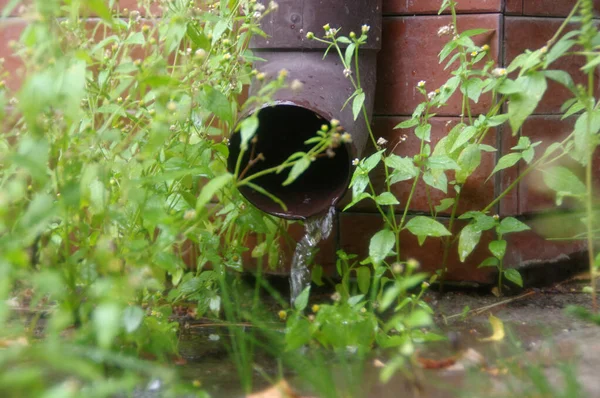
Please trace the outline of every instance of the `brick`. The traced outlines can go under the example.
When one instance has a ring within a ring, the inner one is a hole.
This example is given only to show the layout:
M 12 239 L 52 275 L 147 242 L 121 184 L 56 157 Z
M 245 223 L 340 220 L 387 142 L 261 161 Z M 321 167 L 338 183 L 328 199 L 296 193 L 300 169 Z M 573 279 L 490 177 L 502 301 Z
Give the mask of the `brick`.
M 535 170 L 525 177 L 519 185 L 519 213 L 523 214 L 560 209 L 575 209 L 580 207 L 580 203 L 574 199 L 565 199 L 563 204 L 559 207 L 556 206 L 555 201 L 556 194 L 547 187 L 543 181 L 543 171 Z M 560 142 L 571 133 L 576 119 L 572 117 L 566 120 L 561 120 L 559 116 L 540 115 L 531 117 L 523 124 L 522 135 L 529 137 L 532 142 L 542 141 L 536 149 L 536 159 L 542 156 L 548 146 L 555 142 Z M 585 181 L 585 170 L 580 164 L 569 157 L 565 156 L 550 166 L 563 166 L 568 168 L 580 177 L 581 181 Z M 600 151 L 597 151 L 594 163 L 594 183 L 596 187 L 600 187 Z M 520 164 L 521 172 L 525 169 L 526 165 Z M 513 138 L 513 143 L 516 143 L 517 138 Z
M 154 2 L 149 6 L 150 13 L 146 12 L 145 7 L 138 6 L 138 0 L 114 0 L 114 10 L 124 10 L 126 9 L 130 11 L 134 10 L 139 11 L 141 15 L 146 16 L 151 15 L 160 16 L 162 13 L 162 6 L 160 6 L 158 2 Z M 28 13 L 31 9 L 33 0 L 20 0 L 20 4 L 12 9 L 9 16 L 19 16 L 23 12 Z M 4 11 L 10 0 L 0 0 L 0 13 Z M 90 14 L 86 12 L 85 15 L 94 16 L 94 12 Z M 86 10 L 83 7 L 82 10 Z
M 19 57 L 15 55 L 9 44 L 13 41 L 18 41 L 21 34 L 27 25 L 27 21 L 19 18 L 2 20 L 0 23 L 0 57 L 5 58 L 4 67 L 4 71 L 9 72 L 9 78 L 3 77 L 9 90 L 14 91 L 19 89 L 23 80 L 23 63 Z
M 571 11 L 577 2 L 577 0 L 523 0 L 523 15 L 530 16 L 567 16 Z M 597 14 L 600 13 L 600 0 L 594 0 L 594 8 Z
M 495 162 L 495 154 L 484 152 L 482 162 L 478 169 L 467 181 L 463 189 L 458 209 L 459 213 L 471 210 L 480 210 L 494 199 L 494 177 L 485 182 L 493 169 Z M 399 117 L 376 117 L 374 125 L 376 136 L 385 138 L 388 142 L 388 148 L 395 148 L 394 153 L 400 156 L 413 156 L 419 152 L 420 146 L 420 141 L 414 134 L 414 129 L 400 129 L 394 130 L 394 126 L 407 118 Z M 439 117 L 431 118 L 432 130 L 431 147 L 434 148 L 438 141 L 444 137 L 459 122 L 461 118 Z M 421 179 L 418 184 L 411 203 L 410 211 L 429 212 L 429 204 L 426 186 Z M 401 204 L 396 211 L 402 212 L 409 195 L 413 181 L 407 181 L 392 185 L 392 193 L 397 197 Z M 370 174 L 377 193 L 385 191 L 385 176 L 382 168 L 378 168 Z M 447 195 L 439 190 L 429 187 L 429 192 L 433 205 L 438 205 L 441 199 L 455 196 L 454 188 L 449 186 Z M 377 210 L 373 201 L 364 200 L 348 211 L 359 211 L 376 212 Z M 491 129 L 485 141 L 488 145 L 495 145 L 496 131 Z M 351 201 L 351 192 L 348 192 L 341 205 L 343 206 Z M 409 137 L 406 141 L 397 145 L 400 137 L 405 134 Z M 447 172 L 448 181 L 452 181 L 454 177 L 453 172 Z M 440 214 L 450 214 L 450 210 Z
M 549 18 L 506 17 L 504 42 L 505 50 L 505 65 L 509 65 L 512 60 L 527 49 L 536 50 L 544 46 L 557 30 L 562 23 L 561 19 Z M 549 80 L 547 92 L 535 112 L 537 114 L 553 114 L 560 113 L 560 107 L 567 99 L 572 98 L 571 92 L 557 83 Z M 570 73 L 576 84 L 586 84 L 587 80 L 586 76 L 579 70 L 585 63 L 584 57 L 569 56 L 559 60 L 552 64 L 552 69 L 565 70 Z M 600 74 L 596 69 L 594 81 L 598 82 Z
M 371 237 L 383 227 L 380 215 L 341 213 L 340 218 L 340 248 L 348 253 L 357 254 L 359 261 L 368 257 L 368 248 Z M 461 263 L 458 257 L 456 244 L 449 249 L 447 281 L 464 281 L 484 283 L 493 283 L 493 268 L 476 268 L 489 254 L 486 247 L 491 237 L 486 236 L 482 241 L 479 247 L 469 256 L 465 262 Z M 402 259 L 414 258 L 420 262 L 422 271 L 433 273 L 441 267 L 442 263 L 443 245 L 441 239 L 427 238 L 423 246 L 419 246 L 417 238 L 407 231 L 403 231 L 400 236 Z M 447 220 L 441 219 L 439 220 L 447 225 Z M 457 232 L 461 229 L 457 228 Z
M 423 98 L 416 88 L 417 83 L 422 80 L 427 81 L 427 88 L 432 90 L 444 84 L 450 76 L 450 70 L 443 71 L 445 65 L 439 65 L 438 54 L 448 40 L 448 36 L 438 37 L 436 33 L 439 27 L 451 23 L 451 16 L 423 16 L 414 17 L 384 18 L 383 28 L 382 49 L 379 55 L 375 113 L 383 115 L 410 115 Z M 500 14 L 489 14 L 485 15 L 462 15 L 457 18 L 460 31 L 476 28 L 486 28 L 492 31 L 474 38 L 478 45 L 489 44 L 491 53 L 494 59 L 498 59 L 499 48 Z M 455 95 L 446 106 L 436 110 L 439 116 L 460 115 L 462 97 Z M 475 115 L 488 109 L 491 101 L 491 96 L 482 96 L 478 104 L 474 104 L 472 111 Z
M 533 230 L 506 235 L 507 249 L 504 264 L 506 268 L 519 268 L 544 264 L 548 268 L 552 267 L 552 264 L 572 254 L 585 250 L 587 245 L 585 241 L 579 240 L 574 241 L 570 240 L 559 241 L 547 239 L 544 231 L 538 230 Z M 552 220 L 553 224 L 564 222 L 561 218 Z M 569 234 L 564 234 L 559 237 L 569 237 Z M 527 223 L 532 224 L 532 222 Z
M 384 15 L 426 14 L 438 14 L 441 4 L 441 0 L 388 0 L 384 1 L 383 10 Z M 457 13 L 472 13 L 495 12 L 500 12 L 502 7 L 502 0 L 463 0 L 458 3 L 457 8 Z M 445 13 L 450 12 L 446 9 Z
M 507 15 L 522 15 L 523 13 L 523 1 L 525 0 L 505 0 L 505 6 L 504 13 Z

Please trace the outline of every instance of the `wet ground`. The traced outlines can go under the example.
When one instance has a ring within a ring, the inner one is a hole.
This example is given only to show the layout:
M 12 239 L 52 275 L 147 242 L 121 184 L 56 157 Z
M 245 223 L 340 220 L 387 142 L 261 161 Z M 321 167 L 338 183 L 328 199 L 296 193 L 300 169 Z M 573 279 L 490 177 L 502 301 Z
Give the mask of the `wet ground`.
M 520 296 L 497 298 L 492 295 L 469 292 L 450 292 L 441 297 L 433 293 L 427 298 L 437 315 L 436 321 L 439 331 L 449 336 L 449 340 L 428 345 L 419 351 L 408 371 L 396 373 L 386 384 L 380 382 L 381 366 L 394 359 L 394 352 L 374 352 L 367 358 L 354 358 L 350 355 L 341 363 L 332 360 L 326 369 L 330 382 L 331 396 L 350 397 L 519 397 L 600 397 L 600 327 L 589 324 L 565 313 L 565 307 L 572 305 L 590 308 L 590 295 L 581 293 L 582 281 L 574 280 L 551 288 L 527 291 Z M 190 324 L 188 332 L 182 335 L 181 354 L 187 362 L 180 368 L 186 379 L 196 380 L 214 397 L 244 397 L 236 366 L 230 358 L 225 344 L 231 330 L 222 325 Z M 254 392 L 266 388 L 283 375 L 300 396 L 322 396 L 313 387 L 318 381 L 289 370 L 281 370 L 277 361 L 257 351 L 251 373 Z M 480 341 L 493 333 L 488 318 L 491 313 L 502 321 L 507 336 L 500 341 Z M 240 325 L 242 332 L 250 332 L 250 326 Z M 465 307 L 471 308 L 465 318 Z

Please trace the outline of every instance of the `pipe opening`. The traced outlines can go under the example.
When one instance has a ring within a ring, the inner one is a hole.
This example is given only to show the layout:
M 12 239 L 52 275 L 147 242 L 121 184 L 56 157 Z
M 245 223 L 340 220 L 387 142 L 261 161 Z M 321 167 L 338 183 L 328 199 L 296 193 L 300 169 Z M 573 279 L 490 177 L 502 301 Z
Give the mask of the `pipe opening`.
M 253 182 L 277 197 L 287 205 L 287 212 L 273 200 L 249 187 L 243 187 L 239 190 L 253 205 L 266 212 L 287 218 L 302 219 L 322 213 L 337 202 L 346 190 L 351 174 L 349 146 L 342 145 L 335 150 L 335 155 L 332 159 L 325 156 L 317 158 L 304 173 L 289 186 L 281 185 L 287 179 L 290 169 L 286 169 L 279 174 L 270 174 L 257 178 Z M 246 172 L 247 177 L 263 170 L 280 165 L 291 155 L 299 151 L 307 152 L 314 144 L 306 145 L 304 142 L 315 135 L 322 125 L 330 123 L 312 111 L 295 105 L 278 105 L 261 109 L 258 114 L 259 126 L 255 135 L 256 139 L 255 155 L 262 153 L 265 159 L 255 164 Z M 236 133 L 231 137 L 228 167 L 230 171 L 234 171 L 236 162 L 240 152 L 240 134 Z M 251 143 L 242 160 L 240 172 L 245 169 L 250 159 Z

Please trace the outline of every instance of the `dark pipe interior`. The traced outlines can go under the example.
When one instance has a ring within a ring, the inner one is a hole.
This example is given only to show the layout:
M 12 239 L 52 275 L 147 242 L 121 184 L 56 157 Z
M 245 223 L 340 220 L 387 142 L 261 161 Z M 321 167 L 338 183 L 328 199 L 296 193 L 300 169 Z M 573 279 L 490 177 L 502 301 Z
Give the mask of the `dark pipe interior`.
M 242 194 L 257 207 L 266 212 L 289 218 L 304 218 L 321 213 L 334 204 L 345 192 L 350 176 L 350 157 L 347 146 L 342 145 L 335 150 L 335 156 L 331 158 L 325 156 L 317 158 L 298 179 L 288 186 L 282 186 L 289 173 L 289 168 L 278 174 L 270 174 L 253 180 L 253 182 L 277 197 L 286 204 L 288 211 L 284 211 L 281 206 L 266 196 L 248 187 L 241 187 Z M 265 159 L 252 166 L 245 175 L 250 176 L 262 170 L 280 165 L 292 154 L 302 150 L 306 152 L 314 145 L 307 145 L 303 142 L 315 135 L 322 125 L 329 123 L 313 111 L 298 106 L 288 105 L 279 105 L 259 110 L 259 126 L 255 136 L 257 140 L 255 150 L 255 155 L 262 153 Z M 240 133 L 231 136 L 228 169 L 233 171 L 240 151 Z M 241 162 L 240 173 L 249 162 L 252 143 Z

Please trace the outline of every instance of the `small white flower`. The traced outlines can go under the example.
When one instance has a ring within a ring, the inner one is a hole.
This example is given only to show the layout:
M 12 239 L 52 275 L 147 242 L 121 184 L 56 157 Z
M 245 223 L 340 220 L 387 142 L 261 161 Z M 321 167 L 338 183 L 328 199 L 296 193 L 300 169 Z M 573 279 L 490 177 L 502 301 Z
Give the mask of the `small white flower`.
M 295 79 L 291 82 L 290 88 L 294 91 L 300 91 L 303 87 L 303 83 L 297 79 Z
M 427 94 L 428 98 L 430 101 L 433 100 L 433 99 L 436 95 L 436 93 L 432 91 L 433 92 L 430 92 Z
M 347 68 L 343 70 L 343 73 L 346 78 L 347 78 L 352 75 L 352 71 L 348 68 Z
M 265 10 L 265 6 L 263 4 L 259 3 L 258 3 L 256 4 L 255 4 L 253 8 L 255 10 L 253 11 L 257 11 L 261 12 Z
M 418 82 L 417 87 L 422 88 L 425 86 L 426 82 L 427 81 L 422 80 Z
M 452 32 L 452 25 L 444 25 L 438 29 L 437 35 L 440 37 L 447 35 L 450 35 Z
M 360 160 L 357 158 L 356 158 L 352 160 L 352 164 L 353 166 L 357 166 L 359 164 Z
M 496 68 L 491 71 L 493 72 L 491 72 L 494 77 L 501 77 L 506 75 L 507 71 L 505 68 Z
M 381 146 L 385 146 L 388 142 L 389 141 L 382 137 L 379 137 L 377 141 L 377 145 L 381 147 Z
M 256 10 L 253 14 L 253 18 L 257 19 L 261 18 L 262 14 L 261 12 L 257 11 Z
M 195 219 L 197 214 L 195 210 L 193 209 L 189 210 L 187 210 L 184 214 L 184 219 L 189 221 Z
M 370 26 L 365 24 L 361 26 L 361 30 L 363 34 L 365 34 L 370 31 Z
M 396 274 L 400 274 L 403 272 L 404 268 L 404 266 L 400 263 L 394 263 L 392 266 L 392 272 Z
M 339 302 L 341 300 L 341 296 L 339 292 L 336 292 L 331 295 L 331 299 L 335 302 Z
M 273 11 L 277 10 L 279 6 L 277 2 L 273 1 L 270 1 L 269 5 L 269 9 Z
M 201 49 L 196 50 L 195 54 L 194 54 L 197 59 L 202 59 L 206 57 L 207 53 L 205 50 L 200 48 Z

